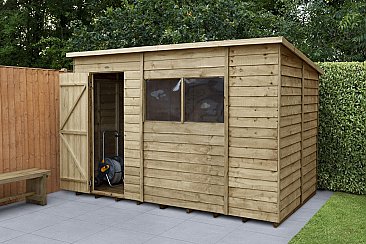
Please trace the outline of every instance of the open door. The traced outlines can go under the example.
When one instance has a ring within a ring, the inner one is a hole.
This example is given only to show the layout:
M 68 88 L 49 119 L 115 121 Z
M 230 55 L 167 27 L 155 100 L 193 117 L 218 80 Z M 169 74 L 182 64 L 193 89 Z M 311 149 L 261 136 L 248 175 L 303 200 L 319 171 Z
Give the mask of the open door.
M 89 161 L 89 119 L 89 90 L 88 85 L 89 75 L 86 73 L 65 73 L 60 75 L 60 185 L 61 189 L 69 190 L 71 191 L 89 193 L 90 191 L 90 186 L 89 182 L 90 178 Z

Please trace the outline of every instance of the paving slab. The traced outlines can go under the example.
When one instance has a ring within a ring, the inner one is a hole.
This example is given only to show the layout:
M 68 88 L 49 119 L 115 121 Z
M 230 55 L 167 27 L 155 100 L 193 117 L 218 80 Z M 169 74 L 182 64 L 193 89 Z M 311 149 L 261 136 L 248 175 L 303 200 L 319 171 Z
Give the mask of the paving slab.
M 253 220 L 243 223 L 241 218 L 221 215 L 214 219 L 212 213 L 197 211 L 187 214 L 183 208 L 168 207 L 160 210 L 159 205 L 147 203 L 137 205 L 135 201 L 123 200 L 116 203 L 113 198 L 100 198 L 96 199 L 91 195 L 77 195 L 73 192 L 61 191 L 48 195 L 48 205 L 43 207 L 22 202 L 0 207 L 0 243 L 22 244 L 27 243 L 49 243 L 53 244 L 66 243 L 133 243 L 163 244 L 212 243 L 228 244 L 237 243 L 286 243 L 293 238 L 311 218 L 325 203 L 333 193 L 321 190 L 312 198 L 276 229 L 271 223 Z

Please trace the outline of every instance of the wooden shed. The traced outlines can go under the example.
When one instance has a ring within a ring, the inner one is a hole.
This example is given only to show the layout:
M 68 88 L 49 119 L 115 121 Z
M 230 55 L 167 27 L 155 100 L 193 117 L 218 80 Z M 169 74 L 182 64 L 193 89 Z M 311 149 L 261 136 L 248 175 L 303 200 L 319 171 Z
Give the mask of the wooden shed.
M 283 37 L 262 38 L 152 46 L 68 53 L 67 57 L 73 58 L 74 72 L 61 74 L 60 87 L 61 189 L 154 203 L 272 222 L 278 225 L 316 192 L 317 181 L 318 87 L 318 80 L 322 70 Z M 124 182 L 114 187 L 95 185 L 96 168 L 102 157 L 102 134 L 106 129 L 123 133 L 116 148 L 112 137 L 106 140 L 105 154 L 118 154 L 124 158 Z

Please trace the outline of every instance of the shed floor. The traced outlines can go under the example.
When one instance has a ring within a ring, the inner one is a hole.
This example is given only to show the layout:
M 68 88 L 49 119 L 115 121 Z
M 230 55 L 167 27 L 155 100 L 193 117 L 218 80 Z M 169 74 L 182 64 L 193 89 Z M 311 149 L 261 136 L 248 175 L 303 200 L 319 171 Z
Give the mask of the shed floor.
M 251 220 L 243 224 L 240 218 L 224 216 L 213 218 L 211 214 L 197 211 L 187 214 L 184 209 L 170 207 L 163 210 L 157 205 L 145 203 L 137 206 L 134 201 L 125 200 L 117 202 L 110 198 L 103 198 L 95 199 L 94 196 L 86 195 L 76 196 L 74 192 L 60 191 L 48 195 L 48 205 L 43 207 L 22 202 L 0 207 L 0 243 L 38 243 L 45 243 L 49 244 L 58 243 L 146 243 L 170 244 L 197 243 L 287 243 L 307 222 L 321 207 L 333 193 L 328 191 L 320 191 L 295 213 L 276 229 L 269 223 Z

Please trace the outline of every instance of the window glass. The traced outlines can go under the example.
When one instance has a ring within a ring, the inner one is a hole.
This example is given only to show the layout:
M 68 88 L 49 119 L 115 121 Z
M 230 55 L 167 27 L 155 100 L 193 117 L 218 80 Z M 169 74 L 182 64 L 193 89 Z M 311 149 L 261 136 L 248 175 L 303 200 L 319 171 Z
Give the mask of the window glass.
M 180 121 L 181 111 L 180 113 L 181 101 L 181 84 L 179 79 L 163 79 L 159 80 L 146 80 L 146 120 L 165 121 Z
M 224 122 L 224 81 L 223 77 L 214 77 L 212 78 L 194 78 L 184 79 L 185 83 L 185 120 L 195 122 Z

